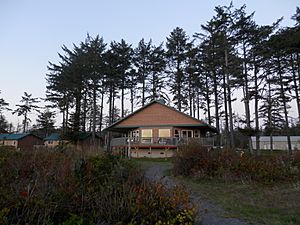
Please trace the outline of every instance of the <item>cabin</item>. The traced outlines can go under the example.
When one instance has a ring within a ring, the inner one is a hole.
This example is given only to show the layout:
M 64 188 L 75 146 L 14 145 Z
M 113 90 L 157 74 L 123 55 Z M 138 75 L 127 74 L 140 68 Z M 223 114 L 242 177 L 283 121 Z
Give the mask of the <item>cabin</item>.
M 287 136 L 272 136 L 272 145 L 274 150 L 288 150 L 288 145 Z M 271 137 L 269 136 L 260 136 L 259 141 L 259 147 L 260 149 L 269 150 L 271 149 Z M 291 142 L 292 150 L 300 150 L 300 136 L 290 136 Z M 253 149 L 256 149 L 256 138 L 257 137 L 253 136 L 251 138 Z
M 59 146 L 59 145 L 62 141 L 60 137 L 60 134 L 58 133 L 53 133 L 51 134 L 45 138 L 44 139 L 44 143 L 45 147 L 50 148 L 54 148 L 58 146 Z
M 107 148 L 116 154 L 126 155 L 129 157 L 134 157 L 138 158 L 143 157 L 159 158 L 166 157 L 172 157 L 178 148 L 179 145 L 188 143 L 194 141 L 204 145 L 210 146 L 214 146 L 214 139 L 211 135 L 217 133 L 216 129 L 203 121 L 190 116 L 179 111 L 169 106 L 165 105 L 162 101 L 155 100 L 129 115 L 111 125 L 102 131 L 109 133 L 106 135 L 107 143 Z
M 33 134 L 27 133 L 18 133 L 14 134 L 0 134 L 0 145 L 13 147 L 19 150 L 31 150 L 36 146 L 44 145 L 43 144 L 43 139 Z
M 95 144 L 97 146 L 99 146 L 101 142 L 101 139 L 99 135 L 97 134 L 95 134 L 95 143 L 94 143 L 92 135 L 92 132 L 80 132 L 78 136 L 78 140 L 77 145 L 85 147 L 93 146 Z
M 74 144 L 73 147 L 92 147 L 94 144 L 99 147 L 101 138 L 100 137 L 97 133 L 95 136 L 95 143 L 93 140 L 92 133 L 90 132 L 79 132 L 76 136 L 77 142 L 76 146 Z M 61 135 L 58 133 L 53 133 L 44 139 L 44 143 L 45 147 L 50 148 L 54 148 L 58 146 L 63 143 L 68 144 L 69 142 L 69 146 L 72 146 L 72 144 L 67 140 L 62 139 Z

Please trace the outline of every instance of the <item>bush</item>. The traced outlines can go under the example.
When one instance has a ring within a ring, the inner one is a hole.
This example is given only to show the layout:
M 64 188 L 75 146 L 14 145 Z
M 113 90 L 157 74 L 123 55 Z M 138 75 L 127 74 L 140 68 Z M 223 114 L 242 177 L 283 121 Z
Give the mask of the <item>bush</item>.
M 244 154 L 240 154 L 229 149 L 219 150 L 214 150 L 195 144 L 190 144 L 180 148 L 176 156 L 173 171 L 175 175 L 193 176 L 199 178 L 218 178 L 224 180 L 240 180 L 255 181 L 265 183 L 270 183 L 284 181 L 292 181 L 295 179 L 299 179 L 300 175 L 299 170 L 300 166 L 300 156 L 299 152 L 292 157 L 286 155 L 267 157 L 262 156 L 258 157 Z
M 189 202 L 189 195 L 181 186 L 176 186 L 172 188 L 168 188 L 161 183 L 157 182 L 152 183 L 148 181 L 138 186 L 135 190 L 136 194 L 137 192 L 136 201 L 133 210 L 133 217 L 129 224 L 188 224 L 193 224 L 195 212 L 195 206 Z
M 169 189 L 159 183 L 152 183 L 145 180 L 141 171 L 132 161 L 105 154 L 93 156 L 83 157 L 73 152 L 52 152 L 48 151 L 26 152 L 4 152 L 0 151 L 0 224 L 36 224 L 51 225 L 60 224 L 64 225 L 70 224 L 157 224 L 166 222 L 173 222 L 170 224 L 180 224 L 178 220 L 190 223 L 193 219 L 193 206 L 188 203 L 188 194 L 182 189 Z

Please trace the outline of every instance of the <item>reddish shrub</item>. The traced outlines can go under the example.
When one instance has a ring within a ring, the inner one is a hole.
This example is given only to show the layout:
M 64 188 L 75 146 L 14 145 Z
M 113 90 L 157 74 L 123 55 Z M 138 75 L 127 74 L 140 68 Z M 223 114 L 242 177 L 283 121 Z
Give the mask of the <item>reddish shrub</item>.
M 299 169 L 300 167 L 300 153 L 295 154 L 292 158 L 288 156 L 279 156 L 265 157 L 263 156 L 257 157 L 244 154 L 239 154 L 230 150 L 210 150 L 207 148 L 194 144 L 190 144 L 180 148 L 174 162 L 174 167 L 173 171 L 175 175 L 191 176 L 199 178 L 217 178 L 227 180 L 243 180 L 256 181 L 266 183 L 270 183 L 278 181 L 290 181 L 300 177 Z M 293 167 L 297 167 L 298 174 L 294 172 Z
M 8 152 L 4 154 L 0 150 L 0 223 L 9 224 L 107 224 L 155 224 L 159 221 L 174 224 L 192 224 L 194 214 L 193 207 L 189 202 L 189 195 L 181 188 L 168 188 L 159 183 L 152 183 L 144 180 L 140 169 L 131 161 L 108 155 L 79 157 L 75 154 L 42 151 L 36 152 Z

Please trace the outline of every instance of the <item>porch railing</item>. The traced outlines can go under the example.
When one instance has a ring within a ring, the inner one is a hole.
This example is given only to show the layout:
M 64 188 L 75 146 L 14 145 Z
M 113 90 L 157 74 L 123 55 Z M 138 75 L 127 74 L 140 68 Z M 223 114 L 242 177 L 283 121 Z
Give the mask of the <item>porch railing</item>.
M 196 143 L 203 145 L 210 146 L 214 146 L 214 138 L 211 137 L 207 138 L 191 138 L 171 137 L 131 137 L 133 138 L 126 137 L 122 137 L 120 138 L 113 138 L 110 143 L 111 148 L 112 147 L 123 146 L 153 146 L 179 146 L 179 145 L 191 143 L 191 142 Z

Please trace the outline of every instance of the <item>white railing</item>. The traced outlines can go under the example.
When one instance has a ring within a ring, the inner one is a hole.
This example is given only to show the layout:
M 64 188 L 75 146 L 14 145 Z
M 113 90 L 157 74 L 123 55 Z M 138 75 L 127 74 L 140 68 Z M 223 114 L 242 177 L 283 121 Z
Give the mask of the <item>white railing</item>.
M 190 142 L 197 143 L 203 145 L 214 146 L 214 138 L 210 137 L 211 138 L 190 138 L 170 137 L 130 137 L 132 138 L 126 137 L 123 137 L 119 138 L 113 138 L 111 141 L 110 145 L 111 147 L 120 146 L 134 146 L 138 145 L 143 146 L 143 145 L 148 146 L 179 146 L 177 145 L 192 143 Z

